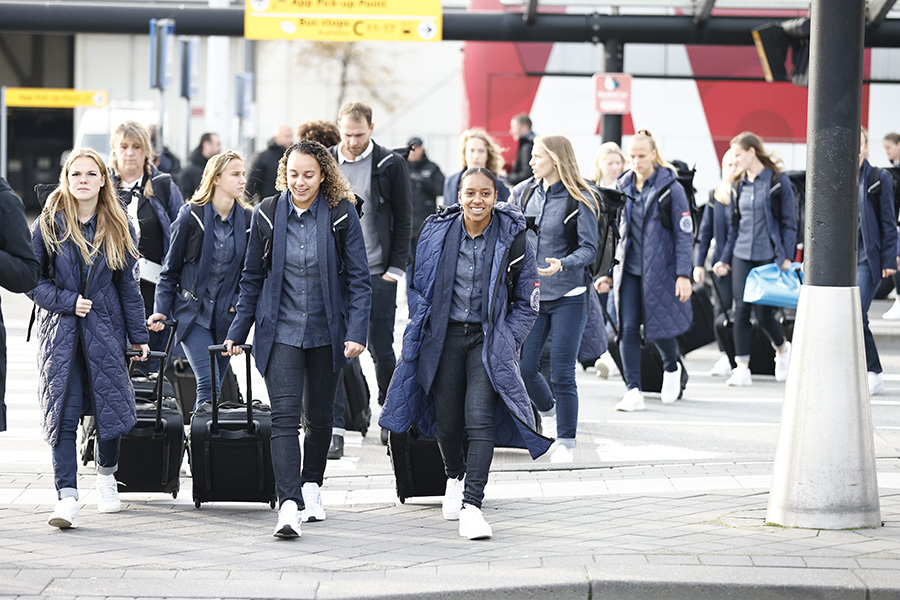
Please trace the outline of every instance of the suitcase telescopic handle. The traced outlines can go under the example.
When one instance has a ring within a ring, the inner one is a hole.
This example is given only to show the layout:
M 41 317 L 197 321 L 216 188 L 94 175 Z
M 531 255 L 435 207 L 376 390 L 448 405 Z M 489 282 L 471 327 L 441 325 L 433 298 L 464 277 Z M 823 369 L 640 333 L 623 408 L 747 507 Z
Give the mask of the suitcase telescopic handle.
M 213 433 L 218 433 L 218 401 L 217 384 L 218 380 L 216 370 L 216 355 L 227 351 L 225 345 L 212 345 L 208 347 L 210 359 L 210 367 L 212 382 L 212 420 L 211 429 Z M 251 377 L 251 357 L 252 345 L 248 344 L 240 344 L 237 346 L 243 349 L 246 357 L 247 389 L 247 397 L 246 401 L 247 409 L 247 430 L 248 434 L 253 434 L 253 412 L 252 405 L 253 401 Z
M 162 425 L 163 386 L 165 365 L 168 354 L 167 352 L 153 351 L 148 352 L 148 359 L 157 359 L 160 365 L 157 380 L 155 384 L 156 408 L 156 428 L 160 429 Z M 128 359 L 141 356 L 142 352 L 131 350 L 125 351 L 125 357 Z M 129 361 L 128 370 L 130 378 L 133 367 L 135 361 Z

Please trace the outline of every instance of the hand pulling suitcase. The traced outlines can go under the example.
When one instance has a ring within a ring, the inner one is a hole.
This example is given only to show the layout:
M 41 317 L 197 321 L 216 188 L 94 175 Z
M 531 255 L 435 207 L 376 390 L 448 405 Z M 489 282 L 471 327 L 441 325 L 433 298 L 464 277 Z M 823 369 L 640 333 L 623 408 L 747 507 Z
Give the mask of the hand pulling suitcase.
M 146 402 L 155 402 L 158 395 L 157 384 L 160 379 L 158 372 L 147 375 L 145 371 L 135 374 L 136 362 L 130 362 L 128 370 L 134 390 L 137 409 L 145 408 L 145 417 L 149 419 L 152 415 L 147 411 Z M 96 429 L 94 419 L 91 414 L 82 419 L 81 454 L 82 464 L 86 465 L 91 461 L 95 460 L 95 452 L 94 445 L 96 437 Z M 165 352 L 156 352 L 157 357 L 162 354 L 170 356 L 171 351 L 177 326 L 177 321 L 173 319 L 164 323 L 164 327 L 169 329 Z M 174 395 L 174 389 L 169 380 L 162 376 L 163 387 L 161 392 L 164 398 L 171 399 Z M 166 401 L 162 407 L 166 408 Z M 139 365 L 144 366 L 146 362 Z
M 234 402 L 220 403 L 214 385 L 212 391 L 212 402 L 203 404 L 192 416 L 190 430 L 190 444 L 194 503 L 197 508 L 206 501 L 267 502 L 273 509 L 276 505 L 276 494 L 270 447 L 271 429 L 271 408 L 252 398 L 250 345 L 241 345 L 247 359 L 247 402 L 243 404 Z M 212 377 L 216 376 L 216 354 L 226 350 L 222 345 L 209 346 Z
M 657 393 L 661 391 L 663 375 L 663 360 L 656 345 L 645 340 L 642 335 L 641 342 L 641 391 Z M 613 329 L 616 338 L 614 342 L 609 344 L 608 349 L 621 374 L 623 381 L 625 380 L 625 374 L 618 346 L 619 337 L 617 329 L 612 323 L 606 307 L 602 306 L 604 316 Z M 681 356 L 679 356 L 678 363 L 681 367 L 680 388 L 678 399 L 681 399 L 688 382 L 689 376 Z
M 171 493 L 175 499 L 180 488 L 180 470 L 186 445 L 181 410 L 174 398 L 165 396 L 163 389 L 163 369 L 168 355 L 164 352 L 151 352 L 148 357 L 159 361 L 160 371 L 156 380 L 156 397 L 152 400 L 136 396 L 137 424 L 127 433 L 122 435 L 119 462 L 116 478 L 124 487 L 124 492 L 158 492 Z M 125 356 L 139 356 L 138 352 L 128 351 Z
M 406 433 L 389 432 L 388 453 L 395 476 L 397 494 L 400 502 L 405 503 L 406 498 L 425 496 L 444 496 L 447 480 L 443 460 L 436 440 L 420 436 L 414 424 Z

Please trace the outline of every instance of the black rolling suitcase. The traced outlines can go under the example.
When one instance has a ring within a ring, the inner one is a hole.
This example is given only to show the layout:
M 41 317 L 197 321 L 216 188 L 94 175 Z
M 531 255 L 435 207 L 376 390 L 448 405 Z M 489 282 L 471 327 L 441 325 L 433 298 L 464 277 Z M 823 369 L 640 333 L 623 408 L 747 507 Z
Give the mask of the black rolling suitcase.
M 691 299 L 693 315 L 693 320 L 691 328 L 683 334 L 676 337 L 679 353 L 683 356 L 692 351 L 707 345 L 716 341 L 713 306 L 710 297 L 710 292 L 707 286 L 702 284 L 694 284 Z
M 397 495 L 402 504 L 407 498 L 425 496 L 444 496 L 447 479 L 443 461 L 436 439 L 420 436 L 414 424 L 406 433 L 389 432 L 388 453 L 395 476 Z
M 663 375 L 663 360 L 656 345 L 641 338 L 641 391 L 657 393 L 661 391 Z M 626 379 L 618 346 L 619 337 L 617 329 L 613 325 L 613 330 L 615 334 L 615 342 L 609 344 L 608 349 L 621 374 L 623 381 Z M 682 358 L 679 356 L 678 363 L 681 367 L 680 388 L 678 398 L 681 398 L 689 380 L 689 376 Z M 601 306 L 607 323 L 613 324 L 605 306 Z
M 349 431 L 359 431 L 364 437 L 368 430 L 371 418 L 370 391 L 358 357 L 349 360 L 347 365 L 342 369 L 342 378 L 345 412 L 345 429 Z
M 277 503 L 270 447 L 271 429 L 271 408 L 252 398 L 250 345 L 242 345 L 247 359 L 247 402 L 243 404 L 235 402 L 220 403 L 214 385 L 211 403 L 205 403 L 195 411 L 190 423 L 190 444 L 194 503 L 197 508 L 206 501 L 267 502 L 273 509 Z M 209 346 L 212 377 L 216 376 L 215 354 L 225 350 L 224 346 Z
M 175 499 L 180 488 L 180 470 L 185 449 L 185 437 L 181 408 L 172 396 L 165 396 L 162 371 L 167 357 L 166 352 L 150 352 L 150 358 L 159 359 L 160 371 L 156 380 L 156 398 L 150 399 L 136 396 L 137 424 L 127 433 L 122 435 L 121 440 L 119 464 L 116 479 L 123 484 L 125 492 L 158 492 L 171 493 Z M 129 351 L 127 356 L 134 356 L 140 353 Z

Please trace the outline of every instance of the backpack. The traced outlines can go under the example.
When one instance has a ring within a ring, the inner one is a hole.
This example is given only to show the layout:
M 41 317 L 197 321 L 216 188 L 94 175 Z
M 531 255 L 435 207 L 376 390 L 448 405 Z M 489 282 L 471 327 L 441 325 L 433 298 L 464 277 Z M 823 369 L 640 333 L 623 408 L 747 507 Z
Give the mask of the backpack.
M 185 249 L 183 259 L 184 263 L 188 264 L 197 262 L 202 252 L 203 242 L 205 234 L 205 228 L 203 224 L 203 206 L 191 201 L 187 204 L 190 206 L 191 219 L 189 223 L 189 227 L 188 238 L 185 244 Z M 245 212 L 247 228 L 245 233 L 249 239 L 250 230 L 249 226 L 253 209 L 243 208 Z
M 619 212 L 624 205 L 628 196 L 619 190 L 599 187 L 592 182 L 585 181 L 598 205 L 598 243 L 597 254 L 594 261 L 586 267 L 591 278 L 606 275 L 615 263 L 615 251 L 619 240 L 618 219 Z M 565 216 L 563 220 L 564 232 L 567 243 L 567 254 L 574 252 L 579 247 L 578 240 L 577 223 L 578 201 L 569 195 L 567 201 Z M 519 203 L 523 211 L 539 183 L 534 179 L 524 187 Z M 531 226 L 534 221 L 534 217 L 525 217 Z
M 263 258 L 265 277 L 272 267 L 272 248 L 274 232 L 274 223 L 276 206 L 279 196 L 275 195 L 264 199 L 260 204 L 257 222 L 259 235 L 263 243 Z M 341 199 L 336 207 L 330 210 L 332 225 L 332 233 L 334 237 L 339 261 L 339 275 L 345 272 L 344 249 L 348 224 L 348 212 L 351 202 L 346 199 Z M 362 198 L 356 196 L 356 208 L 358 216 L 362 217 L 363 211 L 362 206 L 364 202 Z
M 694 239 L 696 241 L 699 231 L 699 226 L 702 216 L 702 207 L 698 207 L 696 201 L 696 189 L 693 184 L 693 182 L 696 172 L 696 167 L 688 167 L 686 162 L 679 160 L 672 160 L 671 163 L 676 170 L 676 179 L 681 185 L 685 193 L 688 203 L 692 218 Z

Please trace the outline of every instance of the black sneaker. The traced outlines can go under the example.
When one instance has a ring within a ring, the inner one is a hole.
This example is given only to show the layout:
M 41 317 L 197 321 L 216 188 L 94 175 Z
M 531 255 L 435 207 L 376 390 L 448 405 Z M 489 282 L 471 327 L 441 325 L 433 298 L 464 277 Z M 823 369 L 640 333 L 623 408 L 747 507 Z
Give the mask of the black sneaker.
M 344 440 L 343 436 L 336 435 L 332 435 L 331 442 L 326 459 L 336 460 L 341 458 L 344 454 Z

